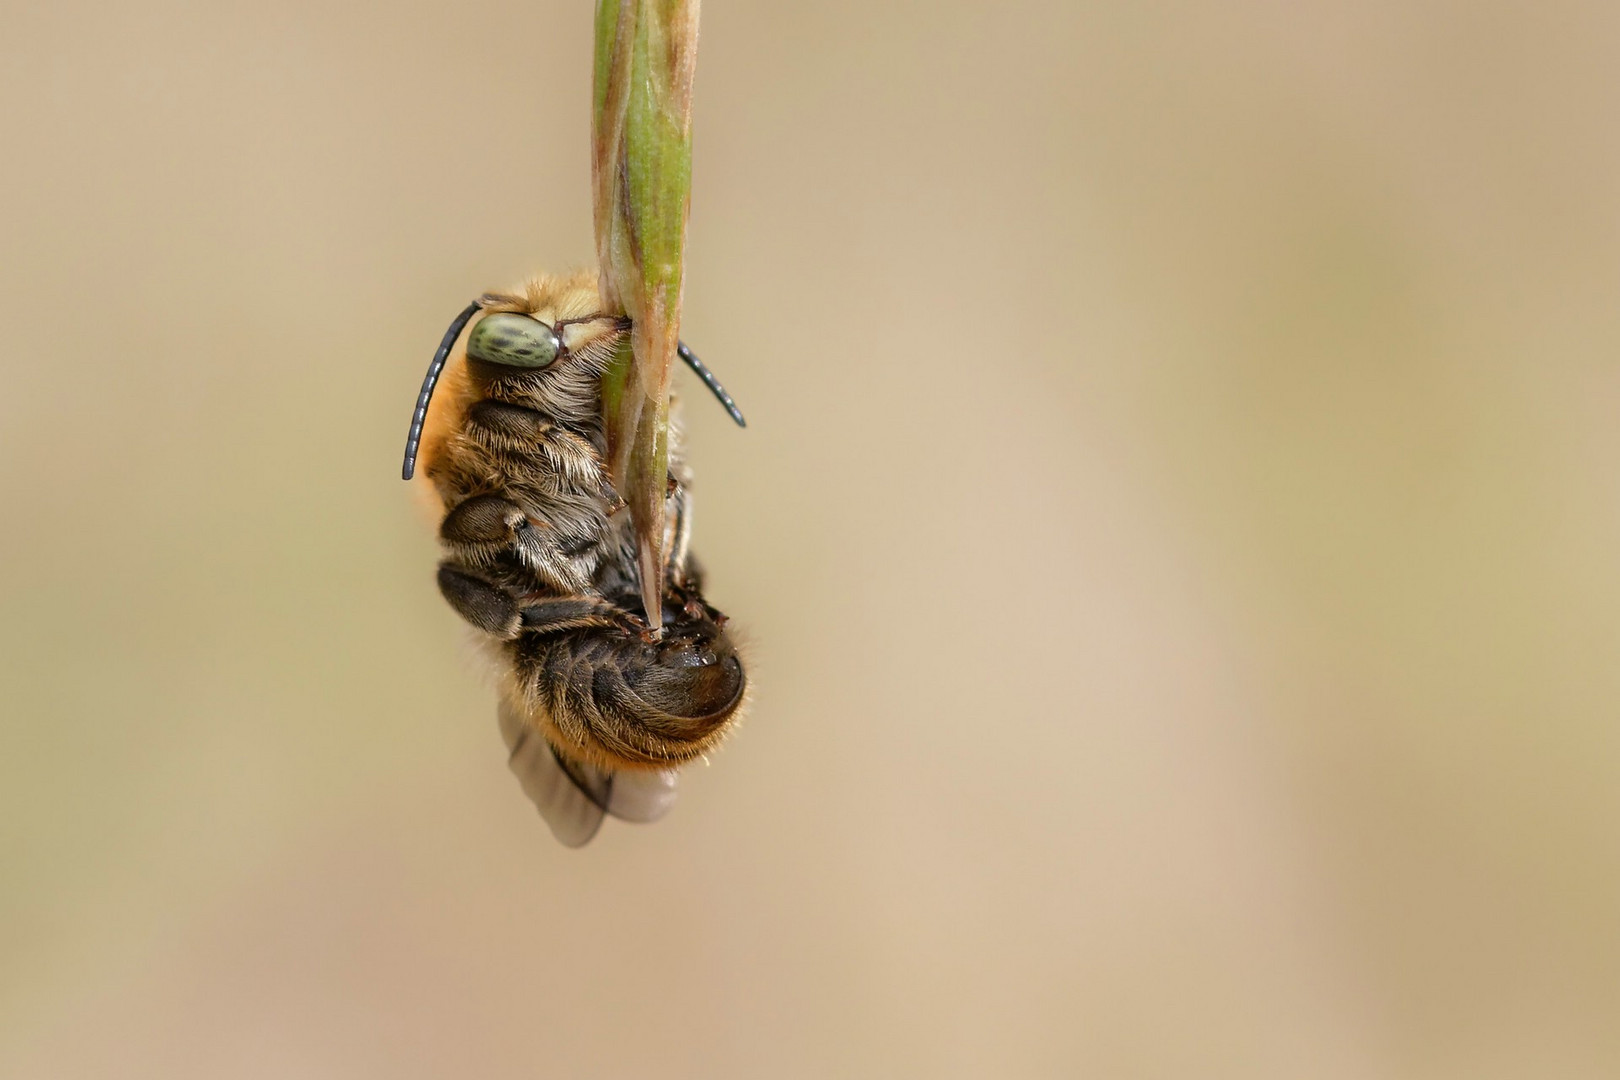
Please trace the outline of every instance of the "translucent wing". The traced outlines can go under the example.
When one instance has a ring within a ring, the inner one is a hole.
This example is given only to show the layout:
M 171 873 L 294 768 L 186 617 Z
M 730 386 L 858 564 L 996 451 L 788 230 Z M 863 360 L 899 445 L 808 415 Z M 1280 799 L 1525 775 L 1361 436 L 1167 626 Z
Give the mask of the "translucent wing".
M 510 706 L 502 701 L 498 713 L 502 734 L 510 752 L 509 766 L 559 842 L 569 847 L 580 847 L 592 840 L 607 812 L 630 822 L 651 822 L 663 816 L 673 804 L 677 793 L 675 771 L 610 773 L 592 766 L 566 760 Z
M 677 774 L 673 769 L 654 772 L 620 772 L 609 777 L 610 793 L 607 808 L 609 813 L 622 820 L 639 823 L 648 823 L 658 820 L 672 807 L 677 795 Z
M 547 741 L 530 727 L 510 706 L 502 702 L 498 713 L 503 737 L 510 752 L 509 767 L 559 842 L 569 847 L 581 847 L 595 835 L 605 814 L 606 800 L 600 791 L 594 796 L 578 784 L 564 768 Z

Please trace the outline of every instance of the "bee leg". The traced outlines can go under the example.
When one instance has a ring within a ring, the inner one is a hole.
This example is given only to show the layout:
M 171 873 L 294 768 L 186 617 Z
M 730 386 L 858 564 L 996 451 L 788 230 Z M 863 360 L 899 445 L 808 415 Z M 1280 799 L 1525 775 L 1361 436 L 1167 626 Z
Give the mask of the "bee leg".
M 517 599 L 510 591 L 480 578 L 449 562 L 439 565 L 438 583 L 442 594 L 451 607 L 464 619 L 476 628 L 505 639 L 516 637 L 522 625 Z
M 558 592 L 570 594 L 583 590 L 588 583 L 572 556 L 559 550 L 557 539 L 547 525 L 531 520 L 517 504 L 496 493 L 470 497 L 449 512 L 440 528 L 441 539 L 453 550 L 459 562 L 474 566 L 493 566 L 507 555 L 514 555 Z
M 680 584 L 690 591 L 701 594 L 705 577 L 705 571 L 703 565 L 696 556 L 688 551 L 686 556 L 684 568 L 684 577 L 680 580 Z
M 565 596 L 561 597 L 526 597 L 519 612 L 523 629 L 543 633 L 589 628 L 632 627 L 631 617 L 622 609 L 606 600 L 590 596 Z
M 477 495 L 465 500 L 447 514 L 440 528 L 440 537 L 447 543 L 481 548 L 492 545 L 500 549 L 509 549 L 517 542 L 520 530 L 528 526 L 526 515 L 516 504 L 498 495 Z

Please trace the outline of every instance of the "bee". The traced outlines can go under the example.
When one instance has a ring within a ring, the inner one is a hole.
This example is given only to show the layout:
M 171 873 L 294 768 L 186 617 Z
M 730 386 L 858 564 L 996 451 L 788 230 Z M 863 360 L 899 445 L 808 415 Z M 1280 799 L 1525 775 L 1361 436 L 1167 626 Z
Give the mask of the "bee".
M 476 631 L 498 674 L 498 717 L 512 769 L 559 841 L 571 847 L 589 842 L 607 814 L 629 821 L 654 821 L 668 811 L 676 795 L 676 768 L 714 749 L 739 717 L 748 681 L 722 614 L 703 598 L 701 569 L 689 550 L 692 525 L 691 474 L 681 452 L 675 400 L 671 400 L 662 636 L 654 636 L 642 615 L 636 537 L 610 475 L 601 394 L 602 375 L 630 334 L 630 320 L 602 313 L 595 275 L 582 271 L 570 276 L 539 276 L 512 293 L 486 293 L 454 318 L 431 362 L 412 418 L 402 474 L 411 480 L 418 459 L 443 511 L 438 586 L 449 606 Z M 742 427 L 743 415 L 712 373 L 682 343 L 677 353 Z

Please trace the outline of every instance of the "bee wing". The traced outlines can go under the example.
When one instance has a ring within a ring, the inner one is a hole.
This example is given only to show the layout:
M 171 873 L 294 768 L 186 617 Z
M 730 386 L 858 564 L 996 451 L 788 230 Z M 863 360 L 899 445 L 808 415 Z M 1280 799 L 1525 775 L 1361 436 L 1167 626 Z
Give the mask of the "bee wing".
M 612 773 L 564 758 L 510 706 L 503 702 L 498 713 L 502 735 L 510 751 L 509 766 L 559 842 L 569 847 L 581 847 L 593 838 L 607 813 L 631 822 L 651 822 L 661 817 L 672 807 L 676 794 L 676 775 L 673 770 L 650 773 Z
M 608 812 L 619 819 L 631 822 L 646 823 L 656 821 L 669 811 L 677 797 L 677 774 L 673 769 L 654 772 L 620 772 L 609 777 L 610 791 L 607 807 Z
M 568 847 L 581 847 L 594 837 L 605 815 L 605 792 L 590 793 L 565 769 L 547 740 L 529 726 L 510 706 L 503 702 L 498 713 L 502 735 L 510 752 L 509 767 L 559 842 Z

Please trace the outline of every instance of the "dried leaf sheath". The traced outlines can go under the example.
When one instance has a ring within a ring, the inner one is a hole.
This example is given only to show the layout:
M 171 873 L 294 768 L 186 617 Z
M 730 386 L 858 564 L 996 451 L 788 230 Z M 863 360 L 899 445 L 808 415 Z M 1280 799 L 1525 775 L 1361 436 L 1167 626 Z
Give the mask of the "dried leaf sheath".
M 640 548 L 641 594 L 651 627 L 660 628 L 667 541 L 663 520 L 667 469 L 668 385 L 679 338 L 684 244 L 689 205 L 691 92 L 695 68 L 699 0 L 599 0 L 597 10 L 592 165 L 601 297 L 611 312 L 628 314 L 633 322 L 632 342 L 603 377 L 603 404 L 610 446 L 610 465 L 617 488 L 628 503 Z

